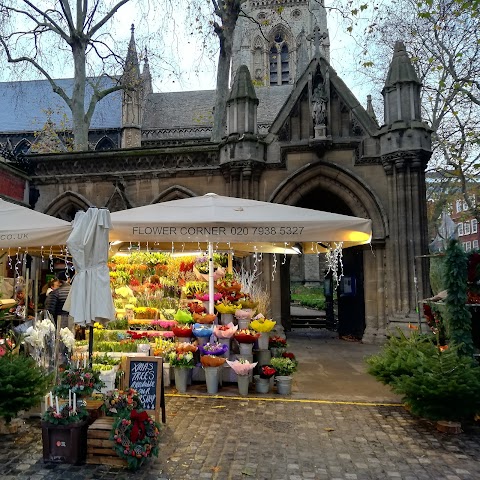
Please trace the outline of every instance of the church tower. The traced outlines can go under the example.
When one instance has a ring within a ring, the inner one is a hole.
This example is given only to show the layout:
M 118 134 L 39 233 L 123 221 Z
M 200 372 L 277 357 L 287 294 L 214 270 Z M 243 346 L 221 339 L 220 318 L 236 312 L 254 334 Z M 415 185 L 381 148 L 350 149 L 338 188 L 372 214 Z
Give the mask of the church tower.
M 321 37 L 320 53 L 329 63 L 330 55 L 330 45 L 326 13 L 323 0 L 298 0 L 294 2 L 280 2 L 276 0 L 247 0 L 242 9 L 248 14 L 239 18 L 233 41 L 232 72 L 236 72 L 241 65 L 246 65 L 251 73 L 254 86 L 271 86 L 293 84 L 298 74 L 301 73 L 315 54 L 315 49 L 313 40 L 315 35 Z

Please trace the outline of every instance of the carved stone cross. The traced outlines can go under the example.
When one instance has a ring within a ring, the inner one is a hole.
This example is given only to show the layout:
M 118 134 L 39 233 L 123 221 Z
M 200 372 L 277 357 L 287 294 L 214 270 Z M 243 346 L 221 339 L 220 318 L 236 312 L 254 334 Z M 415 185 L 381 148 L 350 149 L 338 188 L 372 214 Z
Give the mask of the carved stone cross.
M 309 41 L 313 41 L 314 42 L 315 52 L 316 57 L 320 52 L 320 46 L 323 45 L 322 39 L 323 40 L 327 38 L 327 33 L 325 32 L 321 32 L 320 26 L 316 25 L 315 26 L 312 33 L 305 38 Z

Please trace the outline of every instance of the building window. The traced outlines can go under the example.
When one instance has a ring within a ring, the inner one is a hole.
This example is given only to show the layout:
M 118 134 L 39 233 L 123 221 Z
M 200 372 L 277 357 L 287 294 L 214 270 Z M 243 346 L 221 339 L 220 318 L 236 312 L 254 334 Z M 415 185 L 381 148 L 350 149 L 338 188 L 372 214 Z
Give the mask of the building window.
M 285 41 L 283 34 L 279 32 L 274 36 L 274 44 L 271 46 L 269 59 L 270 65 L 270 85 L 281 85 L 290 83 L 289 58 L 289 50 L 288 45 Z
M 465 252 L 467 252 L 471 251 L 471 242 L 469 241 L 470 242 L 466 242 L 462 245 L 464 245 Z
M 471 229 L 472 233 L 477 233 L 478 231 L 478 221 L 476 219 L 472 219 L 471 222 Z
M 478 250 L 479 246 L 479 241 L 477 240 L 473 240 L 472 244 L 472 248 L 475 250 Z
M 470 233 L 470 223 L 469 221 L 464 223 L 464 235 L 469 235 Z
M 467 211 L 468 210 L 468 206 L 466 202 L 464 201 L 462 202 L 463 206 L 463 211 Z
M 462 202 L 461 200 L 457 200 L 456 203 L 456 211 L 457 213 L 462 211 Z
M 464 232 L 463 231 L 463 223 L 459 223 L 457 229 L 458 227 L 458 234 L 459 236 L 463 236 Z

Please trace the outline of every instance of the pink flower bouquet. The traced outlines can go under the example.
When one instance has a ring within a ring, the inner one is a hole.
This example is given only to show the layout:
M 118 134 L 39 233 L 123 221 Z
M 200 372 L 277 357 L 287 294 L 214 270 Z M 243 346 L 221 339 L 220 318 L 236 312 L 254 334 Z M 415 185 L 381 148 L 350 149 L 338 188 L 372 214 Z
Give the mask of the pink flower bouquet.
M 196 293 L 195 295 L 197 299 L 202 301 L 207 302 L 209 301 L 209 294 L 207 293 Z M 214 300 L 215 302 L 222 299 L 222 294 L 220 293 L 214 293 Z
M 238 326 L 233 324 L 234 323 L 230 323 L 227 325 L 216 325 L 214 328 L 214 335 L 218 338 L 232 338 L 235 333 L 238 329 Z
M 236 374 L 240 376 L 245 376 L 250 374 L 250 373 L 257 364 L 257 362 L 251 363 L 247 360 L 243 359 L 239 360 L 232 361 L 226 360 L 226 361 Z
M 235 311 L 235 314 L 234 314 L 237 319 L 245 320 L 249 320 L 253 317 L 254 313 L 255 312 L 251 309 L 239 309 Z
M 177 325 L 177 322 L 174 320 L 154 320 L 152 323 L 152 325 L 158 326 L 164 329 L 169 329 Z

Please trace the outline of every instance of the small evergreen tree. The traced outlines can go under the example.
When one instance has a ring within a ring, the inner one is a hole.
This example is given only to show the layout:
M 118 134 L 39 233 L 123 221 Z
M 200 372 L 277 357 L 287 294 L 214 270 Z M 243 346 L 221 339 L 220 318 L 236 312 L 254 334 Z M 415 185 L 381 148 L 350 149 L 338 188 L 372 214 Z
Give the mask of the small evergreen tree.
M 8 352 L 0 358 L 0 417 L 4 418 L 8 424 L 21 410 L 26 410 L 38 405 L 49 389 L 52 383 L 52 375 L 48 375 L 35 363 L 34 359 L 23 354 L 15 354 Z
M 459 346 L 459 354 L 468 356 L 472 356 L 474 349 L 472 335 L 471 318 L 471 314 L 466 305 L 467 301 L 467 280 L 468 258 L 466 254 L 456 240 L 450 242 L 446 252 L 445 266 L 446 282 L 445 282 L 448 293 L 446 299 L 446 319 L 447 335 L 451 342 Z

